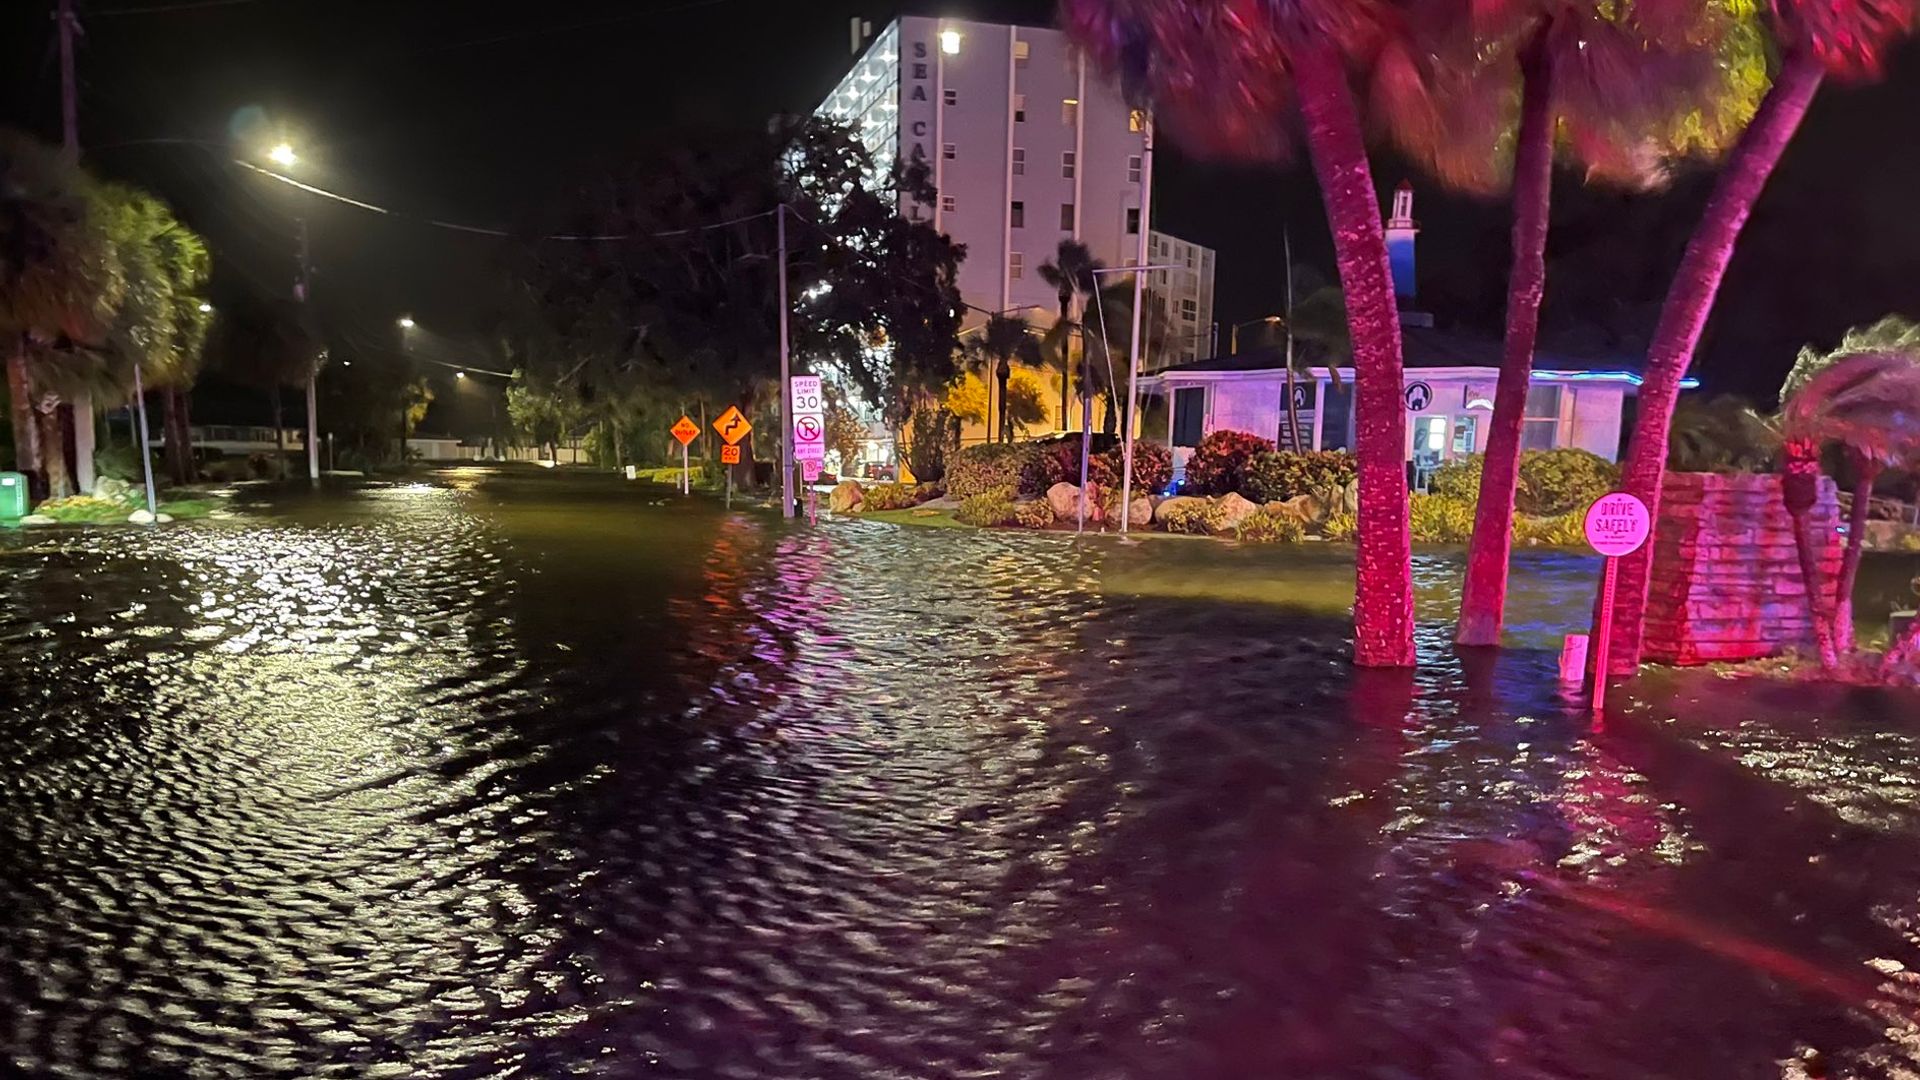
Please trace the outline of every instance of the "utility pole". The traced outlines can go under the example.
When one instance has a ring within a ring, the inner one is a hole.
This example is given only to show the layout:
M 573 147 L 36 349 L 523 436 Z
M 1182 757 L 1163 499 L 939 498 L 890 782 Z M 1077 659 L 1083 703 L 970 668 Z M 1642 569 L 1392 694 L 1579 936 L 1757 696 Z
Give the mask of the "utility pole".
M 793 441 L 792 423 L 793 417 L 790 360 L 790 342 L 788 288 L 788 252 L 785 219 L 787 208 L 783 202 L 776 209 L 777 236 L 779 260 L 778 287 L 781 385 L 779 408 L 781 436 L 782 517 L 791 520 L 795 515 Z
M 1143 319 L 1149 246 L 1150 204 L 1153 173 L 1154 131 L 1152 114 L 1148 112 L 1143 123 L 1143 146 L 1140 194 L 1139 228 L 1136 244 L 1132 322 L 1126 408 L 1122 416 L 1121 430 L 1123 466 L 1120 532 L 1126 534 L 1130 526 L 1131 486 L 1134 444 L 1133 428 L 1137 403 L 1137 389 L 1143 342 Z
M 320 476 L 317 431 L 317 372 L 319 360 L 317 354 L 309 371 L 306 387 L 307 432 L 305 439 L 309 481 L 317 486 Z M 310 328 L 316 323 L 310 300 L 311 271 L 308 222 L 306 215 L 302 214 L 298 220 L 298 241 L 299 275 L 295 290 L 296 298 L 303 306 Z M 402 440 L 402 465 L 404 465 L 405 444 Z M 403 431 L 405 425 L 403 406 Z
M 73 9 L 73 0 L 59 0 L 55 14 L 61 67 L 63 153 L 69 164 L 77 166 L 80 158 L 78 119 L 77 71 L 75 56 L 75 38 L 79 31 L 78 19 Z M 94 417 L 90 395 L 80 393 L 72 396 L 69 406 L 75 446 L 74 482 L 79 493 L 90 493 L 95 483 L 93 460 L 95 440 Z M 65 454 L 64 444 L 43 448 L 43 453 Z M 143 440 L 140 450 L 144 457 L 147 449 Z

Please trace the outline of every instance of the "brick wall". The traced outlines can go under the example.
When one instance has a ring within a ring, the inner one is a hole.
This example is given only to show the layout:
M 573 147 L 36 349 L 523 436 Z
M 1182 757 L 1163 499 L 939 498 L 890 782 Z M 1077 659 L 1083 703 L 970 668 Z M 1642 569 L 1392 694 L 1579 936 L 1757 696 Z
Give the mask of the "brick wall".
M 1791 519 L 1782 502 L 1779 475 L 1667 474 L 1661 511 L 1654 538 L 1655 549 L 1644 639 L 1645 660 L 1686 665 L 1764 657 L 1812 644 L 1811 614 L 1799 565 Z M 1826 588 L 1832 590 L 1842 555 L 1836 492 L 1832 479 L 1823 477 L 1813 520 L 1827 541 L 1822 560 Z

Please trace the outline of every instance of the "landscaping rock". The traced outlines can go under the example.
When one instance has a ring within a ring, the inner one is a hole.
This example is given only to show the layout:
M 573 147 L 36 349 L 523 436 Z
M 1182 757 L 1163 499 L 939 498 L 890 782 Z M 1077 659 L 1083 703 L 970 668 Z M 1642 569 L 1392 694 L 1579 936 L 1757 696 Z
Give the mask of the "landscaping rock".
M 171 515 L 162 512 L 156 517 L 144 509 L 138 509 L 128 516 L 129 523 L 144 525 L 157 523 L 168 523 L 174 520 Z
M 834 487 L 829 496 L 829 511 L 838 514 L 855 512 L 864 498 L 864 491 L 858 483 L 849 480 L 842 482 Z
M 1317 499 L 1310 495 L 1301 495 L 1290 499 L 1271 501 L 1265 504 L 1264 510 L 1275 515 L 1293 519 L 1305 526 L 1317 524 L 1324 518 L 1324 505 Z
M 1203 498 L 1188 496 L 1174 496 L 1162 500 L 1154 508 L 1153 521 L 1164 525 L 1169 515 L 1181 513 L 1184 508 L 1206 502 Z
M 24 526 L 45 526 L 58 524 L 58 520 L 50 516 L 38 514 L 29 514 L 18 519 L 20 524 Z
M 96 479 L 92 495 L 96 498 L 112 501 L 129 501 L 133 487 L 126 481 L 110 476 L 102 476 Z
M 1129 528 L 1144 528 L 1149 526 L 1153 520 L 1154 508 L 1150 500 L 1143 496 L 1136 496 L 1130 504 L 1128 519 Z
M 957 510 L 962 500 L 953 496 L 944 496 L 929 500 L 921 505 L 921 509 L 936 511 L 950 511 Z
M 1356 515 L 1359 507 L 1359 490 L 1358 479 L 1351 481 L 1341 490 L 1340 507 L 1341 511 L 1350 515 Z
M 1081 491 L 1074 485 L 1063 481 L 1052 486 L 1047 492 L 1046 499 L 1057 520 L 1063 522 L 1077 522 L 1080 511 Z M 1100 490 L 1097 484 L 1088 483 L 1086 499 L 1085 521 L 1096 522 L 1102 520 L 1103 514 L 1100 505 Z
M 1219 498 L 1215 503 L 1222 509 L 1221 524 L 1217 532 L 1221 534 L 1232 534 L 1244 519 L 1258 510 L 1258 506 L 1236 493 L 1230 493 Z

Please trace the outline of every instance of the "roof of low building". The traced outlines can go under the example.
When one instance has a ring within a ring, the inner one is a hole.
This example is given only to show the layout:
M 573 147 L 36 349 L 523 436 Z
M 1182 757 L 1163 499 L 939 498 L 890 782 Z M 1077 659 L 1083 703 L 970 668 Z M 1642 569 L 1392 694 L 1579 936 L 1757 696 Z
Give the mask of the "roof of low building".
M 1500 368 L 1505 344 L 1498 338 L 1469 332 L 1402 325 L 1403 361 L 1405 368 L 1478 367 Z M 1535 357 L 1534 370 L 1552 372 L 1601 370 L 1639 373 L 1643 355 L 1572 335 L 1544 335 Z M 1285 352 L 1282 346 L 1264 346 L 1232 355 L 1206 358 L 1157 370 L 1156 375 L 1189 372 L 1247 372 L 1284 369 Z

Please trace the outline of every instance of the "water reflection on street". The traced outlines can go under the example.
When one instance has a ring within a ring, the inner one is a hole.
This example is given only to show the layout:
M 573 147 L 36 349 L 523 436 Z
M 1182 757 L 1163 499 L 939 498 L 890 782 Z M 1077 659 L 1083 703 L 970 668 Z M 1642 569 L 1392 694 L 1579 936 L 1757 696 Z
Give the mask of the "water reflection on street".
M 1352 571 L 1336 548 L 1256 549 L 1169 539 L 1136 545 L 835 522 L 813 530 L 593 478 L 455 470 L 423 484 L 267 497 L 235 519 L 167 529 L 16 535 L 0 546 L 0 929 L 0 1075 L 175 1077 L 1712 1077 L 1919 1075 L 1920 701 L 1891 693 L 1783 687 L 1698 674 L 1652 679 L 1598 732 L 1556 686 L 1554 644 L 1585 620 L 1594 566 L 1573 556 L 1524 552 L 1515 582 L 1517 649 L 1457 657 L 1446 632 L 1458 555 L 1418 555 L 1424 665 L 1418 675 L 1351 671 L 1341 613 Z M 1911 563 L 1868 568 L 1891 583 Z

